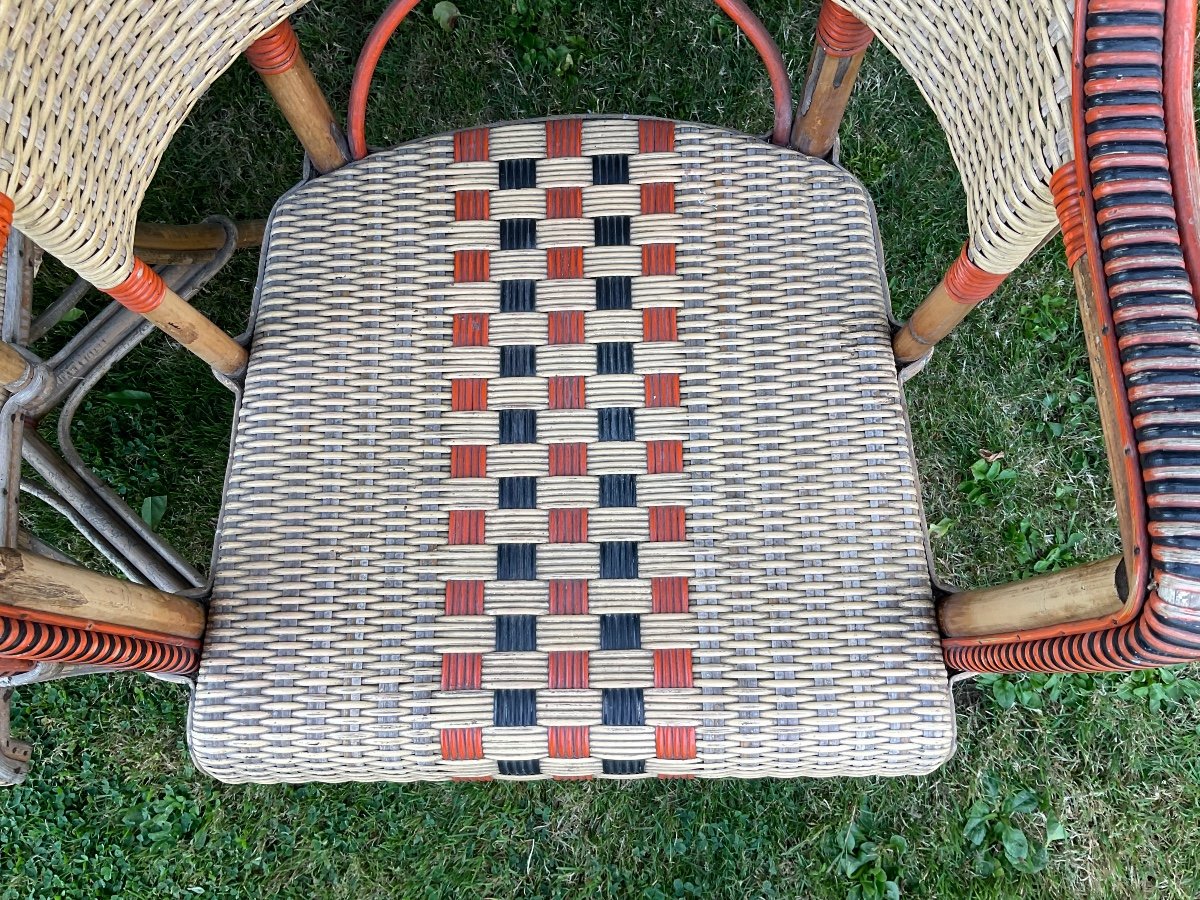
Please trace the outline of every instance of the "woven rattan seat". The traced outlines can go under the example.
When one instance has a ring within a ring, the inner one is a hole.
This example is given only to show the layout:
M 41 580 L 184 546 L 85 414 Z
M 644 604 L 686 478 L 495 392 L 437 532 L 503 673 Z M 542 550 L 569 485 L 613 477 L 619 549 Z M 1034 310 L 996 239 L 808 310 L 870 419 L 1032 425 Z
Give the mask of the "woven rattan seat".
M 871 204 L 861 185 L 839 167 L 715 127 L 653 120 L 586 118 L 507 124 L 426 139 L 371 156 L 291 191 L 275 207 L 263 256 L 252 354 L 237 423 L 204 652 L 189 728 L 192 751 L 200 767 L 223 781 L 273 781 L 673 775 L 768 776 L 923 773 L 953 752 L 953 712 L 938 641 L 913 457 L 889 337 L 888 304 Z

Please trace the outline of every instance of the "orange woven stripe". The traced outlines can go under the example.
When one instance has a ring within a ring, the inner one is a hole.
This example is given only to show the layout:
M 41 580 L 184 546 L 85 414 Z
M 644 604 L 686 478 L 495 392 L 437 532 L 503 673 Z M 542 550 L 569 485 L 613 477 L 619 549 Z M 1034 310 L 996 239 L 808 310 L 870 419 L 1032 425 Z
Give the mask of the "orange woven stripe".
M 589 653 L 585 651 L 551 651 L 547 654 L 548 670 L 548 688 L 565 690 L 572 689 L 586 689 L 589 685 Z
M 454 347 L 475 346 L 487 346 L 488 342 L 489 320 L 488 313 L 463 313 L 453 315 L 452 334 L 452 339 Z
M 587 461 L 587 445 L 582 443 L 549 444 L 549 475 L 586 475 Z
M 556 187 L 546 189 L 546 214 L 548 219 L 573 218 L 582 218 L 582 189 L 578 187 Z
M 644 154 L 658 152 L 674 152 L 674 123 L 669 121 L 651 120 L 639 120 L 639 152 Z
M 968 258 L 966 245 L 949 269 L 944 279 L 945 288 L 954 301 L 965 304 L 974 304 L 988 298 L 1005 279 L 1007 274 L 996 275 L 980 268 Z
M 688 648 L 671 648 L 669 649 L 655 649 L 654 654 L 654 687 L 659 688 L 689 688 L 693 686 L 692 651 Z
M 449 760 L 479 760 L 483 758 L 482 743 L 482 728 L 454 728 L 441 730 L 441 750 L 443 758 Z
M 489 280 L 490 272 L 490 255 L 488 250 L 459 250 L 454 252 L 454 282 L 481 282 Z
M 485 128 L 481 128 L 455 132 L 454 137 L 454 162 L 485 161 L 489 159 L 489 131 Z
M 641 209 L 642 214 L 658 214 L 675 213 L 675 195 L 673 183 L 645 183 L 640 186 Z
M 585 378 L 581 376 L 550 376 L 547 381 L 548 403 L 550 409 L 582 409 L 585 405 Z
M 550 543 L 587 543 L 588 514 L 586 509 L 580 508 L 570 508 L 568 509 L 549 509 L 548 519 L 549 539 Z
M 688 609 L 688 579 L 684 577 L 659 577 L 651 579 L 652 613 L 686 613 Z
M 549 344 L 572 344 L 583 343 L 585 336 L 585 318 L 583 310 L 570 310 L 566 311 L 551 311 L 547 317 L 547 325 L 548 329 L 547 338 Z
M 547 248 L 547 277 L 551 279 L 583 278 L 583 251 L 581 247 Z
M 655 730 L 655 737 L 656 755 L 659 759 L 676 760 L 687 760 L 696 758 L 696 747 L 695 728 L 691 726 L 657 726 Z
M 582 119 L 565 119 L 546 121 L 546 154 L 548 158 L 565 157 L 577 157 L 581 155 Z
M 871 30 L 851 13 L 831 0 L 824 0 L 819 15 L 817 29 L 817 40 L 828 56 L 841 57 L 855 55 L 865 50 L 873 38 Z
M 5 194 L 0 193 L 0 251 L 3 251 L 10 233 L 11 229 L 14 207 L 12 199 Z
M 654 374 L 645 376 L 645 398 L 646 406 L 650 408 L 675 407 L 680 406 L 680 383 L 678 374 Z
M 547 730 L 549 757 L 563 759 L 580 759 L 587 758 L 590 754 L 590 735 L 588 726 L 549 726 Z
M 660 542 L 681 541 L 685 540 L 685 508 L 680 506 L 664 506 L 662 507 L 649 507 L 648 511 L 649 531 L 649 538 L 651 542 Z
M 481 510 L 453 510 L 449 511 L 448 536 L 448 543 L 452 545 L 477 545 L 485 543 L 485 511 Z
M 452 388 L 451 407 L 453 411 L 481 411 L 487 409 L 487 396 L 488 380 L 481 378 L 473 378 L 471 379 L 452 379 L 451 384 Z
M 487 455 L 486 446 L 478 445 L 459 445 L 451 447 L 450 458 L 450 478 L 486 477 L 486 461 Z
M 488 220 L 490 212 L 490 195 L 488 191 L 481 190 L 455 191 L 455 219 L 460 221 L 477 220 Z
M 133 263 L 133 268 L 128 277 L 121 284 L 106 290 L 107 294 L 132 311 L 143 315 L 153 311 L 161 304 L 167 289 L 161 277 L 152 269 L 135 256 Z
M 643 310 L 643 324 L 644 340 L 648 342 L 663 341 L 678 341 L 677 326 L 677 310 L 673 307 L 652 307 Z
M 448 581 L 446 587 L 446 603 L 445 615 L 450 616 L 474 616 L 483 615 L 484 609 L 484 582 L 479 580 L 467 580 L 465 581 Z
M 298 40 L 290 22 L 284 21 L 250 45 L 245 52 L 246 59 L 256 71 L 263 75 L 279 74 L 287 71 L 293 67 L 300 56 Z
M 550 615 L 582 615 L 588 613 L 588 584 L 586 580 L 580 579 L 555 579 L 548 582 L 549 592 L 548 610 Z
M 644 275 L 675 275 L 675 244 L 643 244 L 642 249 L 642 270 Z
M 1074 161 L 1071 161 L 1060 167 L 1053 175 L 1050 181 L 1050 186 L 1061 227 L 1069 267 L 1073 267 L 1086 251 L 1084 232 L 1083 213 Z
M 442 655 L 441 689 L 446 691 L 467 690 L 481 690 L 482 668 L 482 653 L 454 653 Z
M 655 440 L 646 442 L 648 462 L 648 474 L 656 474 L 679 473 L 683 471 L 682 450 L 682 442 L 669 440 Z

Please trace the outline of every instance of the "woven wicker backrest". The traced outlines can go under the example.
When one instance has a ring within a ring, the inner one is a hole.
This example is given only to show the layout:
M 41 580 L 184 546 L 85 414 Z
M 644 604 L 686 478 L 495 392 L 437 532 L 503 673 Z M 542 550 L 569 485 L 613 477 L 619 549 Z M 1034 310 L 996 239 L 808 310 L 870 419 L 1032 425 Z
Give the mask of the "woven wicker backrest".
M 1014 270 L 1058 227 L 1049 185 L 1051 174 L 1072 157 L 1070 119 L 1070 66 L 1072 43 L 1072 5 L 1064 0 L 1005 0 L 999 3 L 976 0 L 837 0 L 840 4 L 864 21 L 910 72 L 944 128 L 967 194 L 971 261 L 996 275 Z
M 117 286 L 132 269 L 132 243 L 137 211 L 168 142 L 203 92 L 249 44 L 308 0 L 0 0 L 0 191 L 14 200 L 14 226 L 100 288 Z

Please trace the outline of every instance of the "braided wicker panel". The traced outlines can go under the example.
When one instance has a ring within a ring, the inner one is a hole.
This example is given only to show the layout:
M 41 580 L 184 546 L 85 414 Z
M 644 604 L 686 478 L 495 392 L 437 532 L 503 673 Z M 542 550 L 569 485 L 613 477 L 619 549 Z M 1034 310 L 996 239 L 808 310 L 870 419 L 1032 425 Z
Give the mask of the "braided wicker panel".
M 0 192 L 14 199 L 14 226 L 101 289 L 118 285 L 131 270 L 134 225 L 141 201 L 170 139 L 203 92 L 251 42 L 304 4 L 306 0 L 69 0 L 0 0 Z
M 886 0 L 836 0 L 865 22 L 910 72 L 943 127 L 967 194 L 971 260 L 995 275 L 1013 271 L 1058 227 L 1049 185 L 1050 175 L 1071 158 L 1070 95 L 1072 4 L 1066 0 L 1008 0 L 1002 3 L 944 0 L 897 3 Z
M 648 120 L 580 119 L 511 124 L 429 139 L 378 154 L 296 189 L 276 206 L 263 266 L 259 313 L 216 558 L 216 587 L 190 726 L 192 753 L 205 771 L 228 781 L 894 774 L 930 771 L 953 750 L 953 714 L 935 626 L 911 449 L 889 343 L 886 300 L 869 199 L 854 179 L 834 166 L 716 128 Z

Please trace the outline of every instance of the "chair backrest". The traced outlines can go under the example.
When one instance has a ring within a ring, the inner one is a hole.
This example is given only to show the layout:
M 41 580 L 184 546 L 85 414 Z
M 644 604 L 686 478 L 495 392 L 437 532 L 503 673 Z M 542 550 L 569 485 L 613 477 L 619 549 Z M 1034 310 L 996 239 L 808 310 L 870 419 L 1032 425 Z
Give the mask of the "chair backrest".
M 1073 10 L 1068 0 L 1005 0 L 996 3 L 977 0 L 836 0 L 867 24 L 912 75 L 944 130 L 964 184 L 968 203 L 969 257 L 980 268 L 998 275 L 1013 271 L 1059 227 L 1049 184 L 1052 174 L 1073 157 L 1070 104 Z
M 133 268 L 133 237 L 137 212 L 167 144 L 203 92 L 252 43 L 308 0 L 0 0 L 0 192 L 13 200 L 13 226 L 101 289 L 120 284 Z

